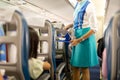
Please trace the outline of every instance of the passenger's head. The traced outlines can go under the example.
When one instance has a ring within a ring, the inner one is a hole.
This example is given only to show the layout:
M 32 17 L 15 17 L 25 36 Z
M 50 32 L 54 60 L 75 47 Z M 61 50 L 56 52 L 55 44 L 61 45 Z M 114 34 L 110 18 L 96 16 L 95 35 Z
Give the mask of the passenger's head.
M 32 28 L 29 27 L 29 33 L 30 37 L 29 35 L 30 39 L 30 47 L 29 58 L 33 58 L 31 57 L 36 58 L 37 56 L 37 51 L 38 47 L 39 39 L 37 32 Z

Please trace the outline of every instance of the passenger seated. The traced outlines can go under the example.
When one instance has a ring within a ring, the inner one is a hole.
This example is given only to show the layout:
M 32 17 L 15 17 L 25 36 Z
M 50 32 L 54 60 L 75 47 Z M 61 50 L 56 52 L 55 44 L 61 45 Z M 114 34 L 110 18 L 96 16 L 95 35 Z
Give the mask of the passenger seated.
M 30 46 L 29 59 L 28 63 L 29 65 L 29 72 L 32 79 L 36 79 L 42 74 L 43 70 L 49 70 L 51 66 L 49 63 L 45 61 L 45 62 L 37 58 L 37 52 L 39 40 L 39 38 L 37 33 L 34 29 L 30 28 L 29 28 L 30 42 Z

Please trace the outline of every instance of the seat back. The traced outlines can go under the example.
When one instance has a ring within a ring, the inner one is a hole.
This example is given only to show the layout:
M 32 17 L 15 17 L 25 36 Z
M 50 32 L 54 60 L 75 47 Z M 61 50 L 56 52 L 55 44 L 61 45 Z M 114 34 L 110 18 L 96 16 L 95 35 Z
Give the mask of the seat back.
M 22 55 L 21 59 L 22 63 L 22 71 L 24 75 L 25 79 L 26 80 L 30 80 L 29 71 L 28 67 L 28 63 L 29 49 L 29 43 L 30 45 L 29 40 L 29 33 L 28 26 L 25 20 L 23 15 L 19 12 L 15 11 L 21 16 L 22 24 L 23 29 L 22 30 L 24 31 L 22 37 L 23 37 L 22 40 L 22 52 L 21 57 Z
M 112 48 L 111 50 L 112 43 L 111 45 L 111 39 L 112 39 L 110 35 L 111 35 L 111 32 L 113 17 L 110 21 L 108 26 L 105 32 L 104 38 L 105 40 L 105 44 L 107 57 L 107 71 L 109 78 L 111 75 L 110 76 L 111 71 L 111 52 Z M 110 78 L 108 79 L 110 80 Z M 109 63 L 109 64 L 108 65 L 108 63 Z
M 55 35 L 54 36 L 55 38 L 55 43 L 54 41 L 55 45 L 55 57 L 57 61 L 56 63 L 59 64 L 61 62 L 65 61 L 65 55 L 66 57 L 65 50 L 65 43 L 64 42 L 60 42 L 59 40 L 56 40 L 57 38 L 60 39 L 58 38 L 64 36 L 65 36 L 66 32 L 61 30 L 61 29 L 56 28 L 55 31 Z M 64 37 L 64 38 L 65 38 L 66 37 Z
M 105 37 L 104 35 L 105 40 L 105 44 L 107 57 L 107 72 L 108 80 L 119 80 L 120 79 L 119 75 L 120 77 L 120 74 L 118 72 L 120 68 L 119 67 L 119 57 L 118 59 L 119 55 L 120 45 L 119 46 L 120 42 L 119 32 L 120 28 L 118 27 L 120 27 L 119 23 L 120 17 L 120 12 L 119 12 L 115 14 L 111 19 L 107 28 L 105 32 Z
M 119 63 L 120 59 L 120 11 L 117 13 L 116 13 L 113 19 L 112 28 L 112 35 L 111 33 L 112 39 L 112 47 L 111 60 L 112 60 L 111 63 L 111 80 L 120 80 L 120 72 L 119 74 L 120 68 L 120 61 Z
M 56 41 L 55 39 L 56 46 L 55 44 L 56 48 L 56 54 L 55 52 L 56 56 L 60 56 L 58 57 L 56 57 L 57 68 L 63 63 L 65 63 L 65 66 L 62 71 L 64 71 L 60 73 L 63 74 L 59 77 L 57 74 L 57 80 L 59 80 L 65 78 L 65 77 L 70 80 L 70 75 L 69 74 L 70 70 L 69 69 L 69 58 L 68 49 L 69 41 L 71 40 L 70 33 L 67 31 L 65 31 L 61 29 L 56 28 L 58 29 L 55 29 L 55 37 Z M 65 39 L 63 40 L 59 39 L 61 38 Z
M 53 30 L 52 25 L 50 21 L 46 20 L 45 22 L 45 26 L 44 27 L 38 26 L 31 26 L 29 27 L 36 28 L 38 30 L 39 28 L 39 44 L 40 42 L 39 47 L 38 54 L 38 58 L 42 59 L 46 61 L 47 60 L 51 65 L 50 71 L 48 72 L 50 72 L 50 76 L 51 80 L 54 80 L 54 75 L 55 75 L 54 73 L 55 69 L 54 71 L 55 67 L 53 63 L 53 61 L 54 61 L 52 57 L 53 57 L 54 53 L 54 49 L 52 48 L 54 48 L 53 44 L 54 46 L 53 39 Z
M 27 25 L 25 20 L 21 13 L 17 11 L 15 11 L 12 18 L 12 21 L 7 24 L 9 24 L 8 27 L 9 28 L 13 26 L 17 27 L 16 28 L 16 35 L 14 36 L 6 36 L 0 37 L 0 44 L 2 43 L 9 44 L 13 44 L 15 45 L 17 50 L 16 53 L 17 54 L 16 58 L 16 62 L 14 63 L 10 63 L 9 61 L 6 63 L 0 63 L 0 69 L 5 69 L 6 71 L 6 75 L 15 76 L 17 80 L 30 80 L 28 68 L 28 61 L 27 63 L 28 57 L 28 50 L 29 52 L 28 48 L 29 50 L 28 46 L 29 42 L 27 39 L 28 39 L 28 34 L 24 34 L 28 31 L 27 29 Z M 9 26 L 10 25 L 12 26 Z M 11 54 L 12 56 L 12 53 Z

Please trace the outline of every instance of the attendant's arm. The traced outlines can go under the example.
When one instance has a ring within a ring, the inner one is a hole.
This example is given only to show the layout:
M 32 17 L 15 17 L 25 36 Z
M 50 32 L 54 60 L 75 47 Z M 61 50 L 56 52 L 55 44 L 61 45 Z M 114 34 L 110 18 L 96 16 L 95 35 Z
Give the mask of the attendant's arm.
M 82 42 L 81 41 L 86 39 L 91 36 L 91 35 L 95 33 L 92 29 L 91 30 L 86 33 L 86 34 L 79 38 L 78 37 L 78 42 Z
M 69 24 L 62 29 L 67 30 L 72 27 L 73 27 L 73 23 Z
M 82 41 L 86 39 L 96 32 L 98 28 L 97 27 L 97 20 L 95 12 L 95 9 L 93 5 L 89 5 L 89 7 L 88 7 L 86 12 L 88 19 L 90 28 L 91 28 L 88 32 L 81 37 L 77 39 L 71 40 L 71 45 L 74 46 L 81 42 Z
M 86 34 L 81 37 L 80 38 L 71 40 L 71 45 L 74 46 L 81 42 L 82 41 L 86 39 L 90 36 L 95 33 L 92 29 L 91 30 L 86 33 Z

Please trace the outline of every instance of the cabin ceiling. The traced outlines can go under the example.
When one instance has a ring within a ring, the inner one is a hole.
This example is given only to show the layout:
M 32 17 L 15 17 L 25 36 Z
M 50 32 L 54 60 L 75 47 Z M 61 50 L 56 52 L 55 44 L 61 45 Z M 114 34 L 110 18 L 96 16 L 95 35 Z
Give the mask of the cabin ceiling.
M 41 11 L 40 11 L 40 8 L 42 10 L 43 8 L 42 15 L 43 15 L 45 9 L 47 13 L 48 12 L 48 13 L 52 13 L 53 15 L 51 17 L 54 17 L 54 19 L 53 20 L 58 20 L 60 18 L 61 20 L 60 21 L 62 20 L 62 21 L 64 21 L 64 22 L 66 21 L 66 22 L 69 22 L 70 23 L 70 22 L 73 22 L 73 12 L 74 12 L 74 10 L 73 7 L 67 2 L 68 0 L 57 0 L 57 1 L 56 0 L 24 0 L 25 2 L 30 3 L 30 4 L 26 4 L 26 5 L 21 5 L 22 6 L 18 5 L 22 10 L 25 16 L 30 17 L 32 16 L 34 17 L 36 13 L 38 17 L 38 15 L 41 15 Z M 100 17 L 105 15 L 105 4 L 106 4 L 106 1 L 109 1 L 108 9 L 107 8 L 106 21 L 108 21 L 112 14 L 113 15 L 115 11 L 116 12 L 116 10 L 120 10 L 120 1 L 119 0 L 116 0 L 114 1 L 114 0 L 100 0 L 99 2 L 98 0 L 92 0 L 95 5 L 96 8 L 96 12 L 97 12 L 96 15 L 97 15 L 97 17 Z M 13 0 L 10 0 L 10 2 L 13 2 L 18 0 L 15 0 L 13 1 Z M 47 17 L 49 17 L 49 15 L 48 14 L 44 14 L 46 16 L 47 15 Z M 58 17 L 58 19 L 55 19 L 55 17 Z M 32 4 L 31 6 L 30 4 Z M 22 0 L 19 1 L 22 1 Z M 33 13 L 35 13 L 33 14 Z M 54 17 L 54 16 L 56 16 Z M 3 0 L 4 1 L 4 0 Z M 16 4 L 15 5 L 16 5 Z M 43 16 L 44 17 L 44 16 Z
M 24 0 L 32 4 L 44 9 L 62 18 L 68 21 L 72 22 L 73 18 L 72 15 L 73 17 L 73 12 L 74 10 L 72 6 L 70 6 L 66 0 Z

